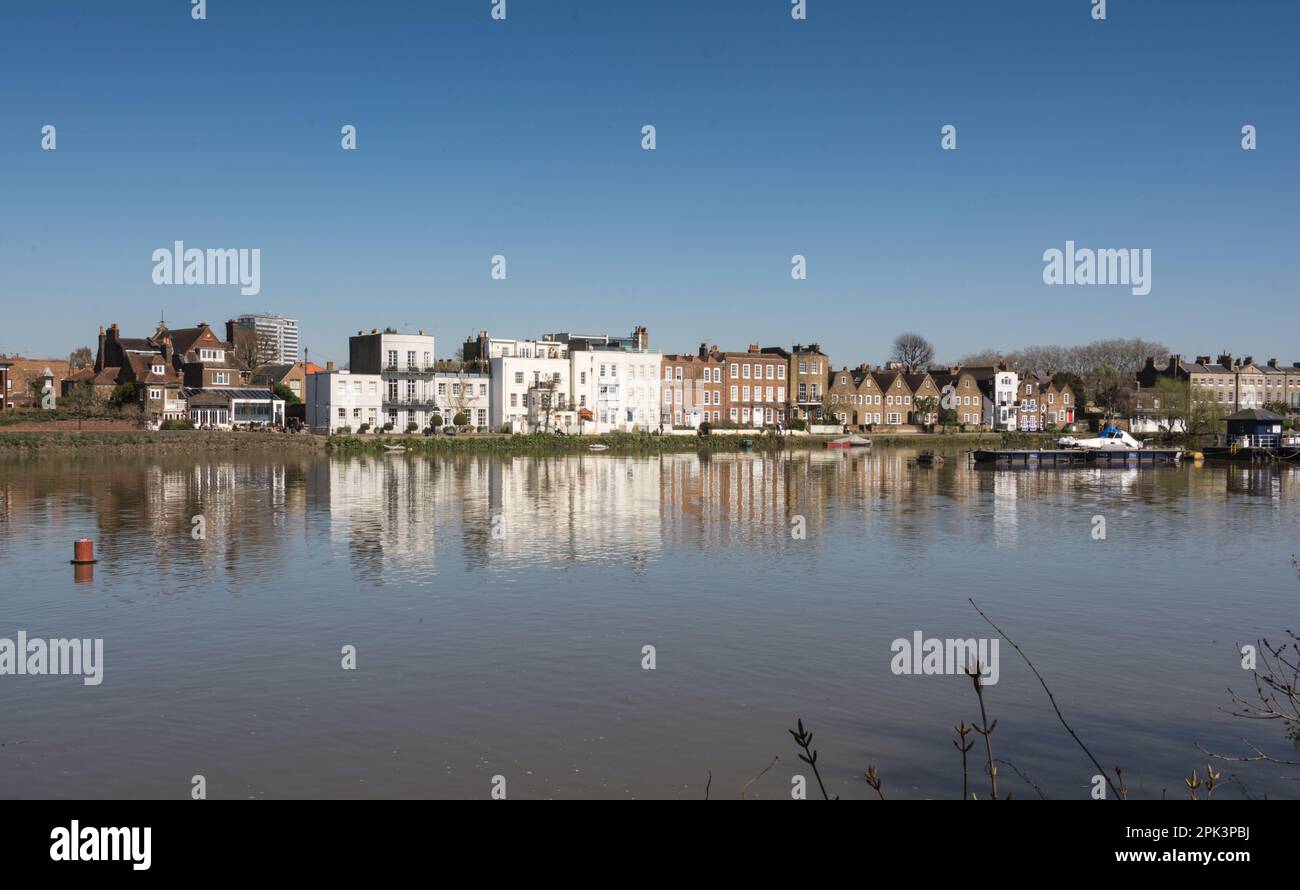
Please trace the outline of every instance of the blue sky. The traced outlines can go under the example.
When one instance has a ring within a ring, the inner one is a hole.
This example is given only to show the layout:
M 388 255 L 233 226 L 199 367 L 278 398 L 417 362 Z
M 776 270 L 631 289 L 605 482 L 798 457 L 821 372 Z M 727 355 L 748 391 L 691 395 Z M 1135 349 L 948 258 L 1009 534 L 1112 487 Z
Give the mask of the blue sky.
M 982 349 L 1142 335 L 1189 354 L 1222 350 L 1298 360 L 1300 3 L 1110 0 L 1106 22 L 1092 21 L 1089 0 L 910 0 L 808 0 L 808 21 L 792 21 L 787 0 L 508 0 L 505 22 L 490 19 L 491 0 L 338 2 L 209 0 L 206 22 L 192 21 L 187 0 L 48 2 L 4 5 L 0 54 L 0 351 L 55 357 L 92 340 L 101 322 L 145 334 L 162 314 L 177 327 L 263 309 L 299 317 L 312 359 L 346 359 L 348 334 L 378 325 L 432 330 L 443 356 L 478 329 L 516 338 L 561 330 L 624 332 L 641 322 L 662 351 L 820 340 L 836 365 L 884 361 L 893 336 L 906 329 L 927 335 L 943 359 Z M 1042 252 L 1072 239 L 1081 246 L 1151 248 L 1153 291 L 1140 298 L 1121 287 L 1049 287 L 1042 282 Z M 260 247 L 262 293 L 252 298 L 232 287 L 154 286 L 151 252 L 178 239 L 195 248 Z M 808 257 L 808 280 L 790 279 L 790 255 Z M 492 254 L 508 257 L 508 280 L 489 279 Z M 40 126 L 57 126 L 58 150 L 40 150 Z M 358 127 L 358 151 L 340 149 L 340 127 Z M 939 149 L 942 125 L 958 127 L 958 150 Z M 1259 150 L 1240 149 L 1242 125 L 1258 127 Z M 658 149 L 641 151 L 640 128 L 657 127 Z

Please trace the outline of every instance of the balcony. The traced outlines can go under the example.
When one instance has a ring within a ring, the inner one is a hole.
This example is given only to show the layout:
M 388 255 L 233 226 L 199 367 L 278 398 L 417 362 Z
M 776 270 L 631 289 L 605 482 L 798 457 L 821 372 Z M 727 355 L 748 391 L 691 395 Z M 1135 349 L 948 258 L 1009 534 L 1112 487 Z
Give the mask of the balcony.
M 380 373 L 386 377 L 398 377 L 398 378 L 415 376 L 422 377 L 430 376 L 439 371 L 435 366 L 407 365 L 386 366 Z

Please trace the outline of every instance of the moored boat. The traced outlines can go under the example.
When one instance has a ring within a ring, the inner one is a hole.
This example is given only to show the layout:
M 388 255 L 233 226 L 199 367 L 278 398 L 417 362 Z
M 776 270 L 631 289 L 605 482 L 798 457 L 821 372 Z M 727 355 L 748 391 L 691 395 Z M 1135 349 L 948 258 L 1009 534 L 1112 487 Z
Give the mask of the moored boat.
M 825 443 L 825 448 L 838 448 L 871 447 L 871 440 L 861 436 L 855 435 L 846 435 L 830 440 Z

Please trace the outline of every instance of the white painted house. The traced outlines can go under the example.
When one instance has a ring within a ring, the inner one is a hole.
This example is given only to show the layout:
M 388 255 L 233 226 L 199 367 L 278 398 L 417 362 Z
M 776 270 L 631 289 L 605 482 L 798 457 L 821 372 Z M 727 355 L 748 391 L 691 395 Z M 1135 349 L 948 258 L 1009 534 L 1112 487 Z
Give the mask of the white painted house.
M 349 369 L 355 373 L 381 375 L 382 424 L 392 424 L 394 432 L 404 432 L 413 424 L 417 430 L 424 429 L 437 409 L 436 388 L 433 378 L 436 371 L 435 338 L 421 330 L 415 333 L 400 333 L 390 328 L 384 330 L 372 329 L 369 334 L 361 332 L 349 339 Z
M 380 374 L 354 373 L 348 370 L 334 370 L 307 375 L 306 414 L 307 424 L 314 433 L 327 434 L 346 432 L 357 432 L 363 424 L 368 424 L 372 431 L 383 423 L 383 380 Z
M 492 431 L 508 427 L 511 432 L 533 432 L 545 427 L 566 429 L 573 417 L 570 377 L 571 369 L 569 358 L 505 355 L 490 359 L 491 374 L 489 404 Z M 546 407 L 546 400 L 551 400 L 549 416 Z
M 657 352 L 614 349 L 594 349 L 572 352 L 571 357 L 571 377 L 574 403 L 580 413 L 584 408 L 591 414 L 590 420 L 579 424 L 580 432 L 596 434 L 614 432 L 650 431 L 659 427 L 660 370 L 662 355 Z
M 491 379 L 488 373 L 442 371 L 434 374 L 431 383 L 434 390 L 434 400 L 445 425 L 454 423 L 454 418 L 460 413 L 465 413 L 468 427 L 487 428 L 491 425 Z

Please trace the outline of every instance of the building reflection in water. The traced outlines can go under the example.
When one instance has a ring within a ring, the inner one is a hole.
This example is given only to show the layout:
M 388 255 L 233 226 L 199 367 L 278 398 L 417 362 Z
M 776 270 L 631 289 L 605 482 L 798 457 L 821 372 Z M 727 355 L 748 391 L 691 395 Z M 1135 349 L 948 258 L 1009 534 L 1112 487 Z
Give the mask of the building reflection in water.
M 359 582 L 431 583 L 437 571 L 536 568 L 606 562 L 640 570 L 664 553 L 683 546 L 714 552 L 760 548 L 796 559 L 814 559 L 821 548 L 875 537 L 893 552 L 920 551 L 937 541 L 1012 550 L 1030 543 L 1052 509 L 1072 510 L 1084 535 L 1095 512 L 1114 522 L 1148 506 L 1143 522 L 1178 522 L 1195 529 L 1233 515 L 1231 509 L 1281 504 L 1300 479 L 1300 466 L 1242 465 L 1148 469 L 999 470 L 974 467 L 954 453 L 942 467 L 916 467 L 910 449 L 877 449 L 873 454 L 797 451 L 780 454 L 672 454 L 641 457 L 584 454 L 549 457 L 306 457 L 287 460 L 91 460 L 0 463 L 0 557 L 31 529 L 95 538 L 102 572 L 148 576 L 165 568 L 214 578 L 263 565 L 282 573 L 289 541 L 325 542 Z M 203 517 L 204 540 L 193 540 L 194 517 Z M 791 535 L 796 518 L 806 527 L 803 540 Z

